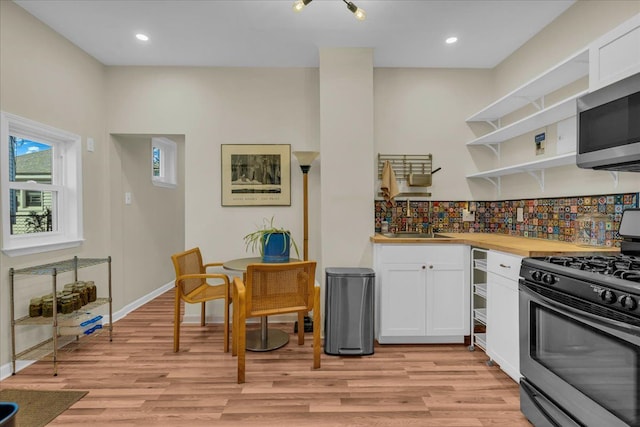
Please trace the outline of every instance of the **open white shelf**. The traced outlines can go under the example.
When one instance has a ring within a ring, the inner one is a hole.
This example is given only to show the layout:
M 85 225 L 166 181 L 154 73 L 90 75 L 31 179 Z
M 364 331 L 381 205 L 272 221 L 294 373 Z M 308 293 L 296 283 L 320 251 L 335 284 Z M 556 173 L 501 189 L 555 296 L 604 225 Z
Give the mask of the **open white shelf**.
M 474 335 L 475 340 L 475 344 L 479 347 L 484 350 L 486 350 L 486 333 L 478 333 Z
M 487 260 L 485 259 L 474 259 L 474 268 L 475 268 L 482 271 L 487 271 Z
M 487 319 L 486 308 L 475 308 L 474 311 L 474 318 L 479 321 L 486 325 Z
M 577 114 L 577 106 L 576 99 L 588 93 L 588 91 L 582 91 L 574 95 L 524 118 L 469 142 L 466 145 L 483 145 L 500 143 L 548 125 L 554 123 L 564 120 Z
M 485 299 L 487 298 L 487 284 L 485 283 L 475 283 L 473 288 L 473 292 L 477 295 L 478 295 Z
M 472 174 L 465 176 L 468 178 L 492 178 L 519 173 L 541 170 L 553 167 L 566 166 L 564 165 L 575 164 L 576 152 L 571 152 L 552 157 L 548 157 L 533 161 L 504 167 Z
M 589 74 L 589 50 L 585 48 L 567 59 L 506 95 L 470 117 L 466 120 L 467 122 L 482 121 L 492 122 L 504 116 L 521 108 L 545 95 L 553 92 Z
M 500 195 L 501 184 L 500 177 L 507 175 L 511 175 L 519 173 L 527 173 L 536 179 L 543 192 L 544 190 L 544 170 L 550 168 L 575 164 L 576 152 L 571 152 L 552 157 L 548 157 L 533 161 L 480 172 L 472 174 L 466 176 L 466 178 L 480 178 L 490 181 L 496 188 Z

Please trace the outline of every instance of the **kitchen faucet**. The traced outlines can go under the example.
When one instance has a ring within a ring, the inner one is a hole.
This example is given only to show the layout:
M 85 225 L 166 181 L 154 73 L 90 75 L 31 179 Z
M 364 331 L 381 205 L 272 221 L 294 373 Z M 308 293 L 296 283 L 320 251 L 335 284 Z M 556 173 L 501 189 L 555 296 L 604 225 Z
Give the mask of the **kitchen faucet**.
M 407 198 L 407 202 L 406 217 L 407 219 L 405 223 L 405 229 L 404 231 L 408 232 L 409 230 L 409 217 L 410 219 L 412 215 L 411 213 L 410 202 L 409 198 Z

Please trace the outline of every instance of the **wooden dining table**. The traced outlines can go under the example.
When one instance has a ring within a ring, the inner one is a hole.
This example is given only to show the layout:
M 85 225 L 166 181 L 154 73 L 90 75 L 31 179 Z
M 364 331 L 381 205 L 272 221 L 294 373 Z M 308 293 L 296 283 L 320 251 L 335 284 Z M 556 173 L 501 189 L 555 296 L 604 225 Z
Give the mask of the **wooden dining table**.
M 261 326 L 259 330 L 249 330 L 246 334 L 246 349 L 252 351 L 258 352 L 271 351 L 282 347 L 289 342 L 289 334 L 282 330 L 268 327 L 268 320 L 267 316 L 263 316 L 260 320 Z M 229 260 L 223 263 L 223 268 L 230 271 L 243 274 L 243 282 L 246 278 L 245 275 L 248 265 L 262 263 L 262 257 L 249 257 Z M 299 262 L 299 259 L 290 258 L 288 262 Z

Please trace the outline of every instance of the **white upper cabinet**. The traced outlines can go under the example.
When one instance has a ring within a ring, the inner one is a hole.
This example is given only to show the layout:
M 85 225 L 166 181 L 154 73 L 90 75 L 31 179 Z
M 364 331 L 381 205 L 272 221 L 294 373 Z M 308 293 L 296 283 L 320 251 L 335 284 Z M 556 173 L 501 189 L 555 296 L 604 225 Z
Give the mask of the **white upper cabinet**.
M 589 48 L 589 90 L 593 91 L 634 74 L 640 72 L 640 13 L 593 42 Z

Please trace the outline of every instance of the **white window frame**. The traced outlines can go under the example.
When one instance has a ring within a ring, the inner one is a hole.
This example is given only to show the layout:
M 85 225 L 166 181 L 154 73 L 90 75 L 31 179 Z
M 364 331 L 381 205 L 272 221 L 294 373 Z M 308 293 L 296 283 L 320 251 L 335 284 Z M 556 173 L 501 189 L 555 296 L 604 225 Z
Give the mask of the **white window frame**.
M 173 188 L 177 187 L 177 144 L 173 141 L 165 137 L 152 137 L 151 144 L 151 177 L 153 185 L 168 188 Z M 154 176 L 153 169 L 153 152 L 154 148 L 160 149 L 160 176 Z
M 81 136 L 52 127 L 38 122 L 5 112 L 0 112 L 0 159 L 2 163 L 0 180 L 2 200 L 2 251 L 9 256 L 20 256 L 79 246 L 83 242 Z M 53 218 L 57 226 L 54 231 L 11 235 L 11 228 L 9 198 L 10 188 L 18 189 L 33 190 L 55 191 L 57 195 L 53 208 Z M 9 139 L 10 135 L 52 145 L 52 184 L 47 186 L 30 183 L 9 183 Z

